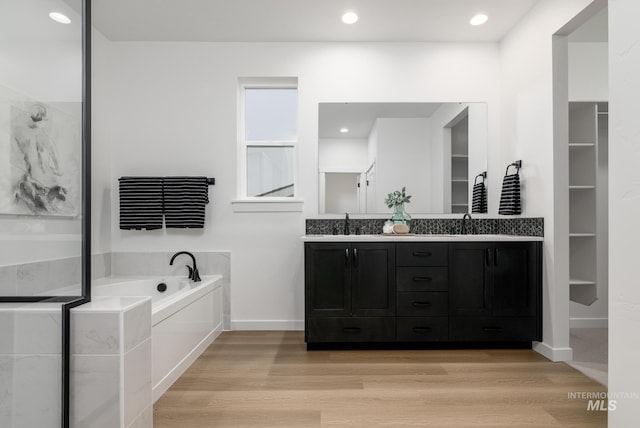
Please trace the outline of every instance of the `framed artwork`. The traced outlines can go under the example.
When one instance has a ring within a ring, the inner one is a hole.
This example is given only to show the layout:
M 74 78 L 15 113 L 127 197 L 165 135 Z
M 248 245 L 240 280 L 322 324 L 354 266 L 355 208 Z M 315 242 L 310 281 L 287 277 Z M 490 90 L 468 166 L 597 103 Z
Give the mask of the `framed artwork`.
M 75 216 L 79 215 L 81 186 L 81 119 L 75 110 L 79 111 L 81 103 L 59 103 L 55 105 L 33 100 L 7 88 L 0 87 L 0 214 L 48 216 Z

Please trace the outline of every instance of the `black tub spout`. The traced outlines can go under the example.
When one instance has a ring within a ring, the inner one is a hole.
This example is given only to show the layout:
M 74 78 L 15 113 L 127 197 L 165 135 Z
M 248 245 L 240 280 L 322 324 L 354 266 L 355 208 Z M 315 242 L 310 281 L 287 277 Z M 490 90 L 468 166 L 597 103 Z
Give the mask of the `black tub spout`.
M 193 267 L 187 265 L 189 273 L 189 279 L 194 282 L 198 282 L 202 280 L 201 279 L 197 267 L 196 260 L 193 254 L 189 252 L 185 251 L 181 251 L 174 254 L 171 258 L 169 265 L 173 265 L 174 260 L 178 255 L 184 254 L 190 256 L 193 262 Z

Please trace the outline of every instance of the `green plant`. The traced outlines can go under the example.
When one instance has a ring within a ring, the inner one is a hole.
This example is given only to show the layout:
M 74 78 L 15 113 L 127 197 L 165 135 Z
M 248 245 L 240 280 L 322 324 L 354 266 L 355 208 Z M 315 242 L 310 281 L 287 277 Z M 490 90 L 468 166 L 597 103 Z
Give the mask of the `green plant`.
M 410 203 L 411 195 L 406 195 L 405 190 L 405 186 L 399 191 L 395 191 L 387 195 L 385 202 L 389 208 L 406 203 Z

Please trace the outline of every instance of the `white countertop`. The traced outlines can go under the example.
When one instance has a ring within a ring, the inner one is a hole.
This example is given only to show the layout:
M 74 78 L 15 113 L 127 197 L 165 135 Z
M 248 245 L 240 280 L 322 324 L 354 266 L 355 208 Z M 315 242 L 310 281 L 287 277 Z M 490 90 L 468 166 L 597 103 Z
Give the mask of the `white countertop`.
M 311 234 L 302 236 L 302 242 L 507 242 L 530 241 L 543 241 L 543 237 L 533 236 L 523 236 L 492 234 L 468 234 L 464 235 L 434 234 L 385 235 L 380 234 L 374 235 L 315 235 Z

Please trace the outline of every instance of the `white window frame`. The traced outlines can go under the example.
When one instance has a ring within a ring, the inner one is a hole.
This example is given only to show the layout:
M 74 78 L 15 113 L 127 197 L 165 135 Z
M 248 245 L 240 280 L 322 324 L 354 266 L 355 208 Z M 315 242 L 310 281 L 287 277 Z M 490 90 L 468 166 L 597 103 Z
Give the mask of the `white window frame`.
M 245 136 L 245 89 L 298 89 L 298 77 L 238 77 L 237 142 L 238 176 L 237 199 L 232 201 L 234 212 L 275 212 L 292 211 L 297 212 L 302 211 L 303 200 L 299 199 L 298 156 L 299 129 L 295 141 L 246 141 Z M 275 197 L 271 196 L 253 197 L 247 195 L 247 156 L 248 148 L 257 146 L 270 147 L 293 147 L 293 197 Z

